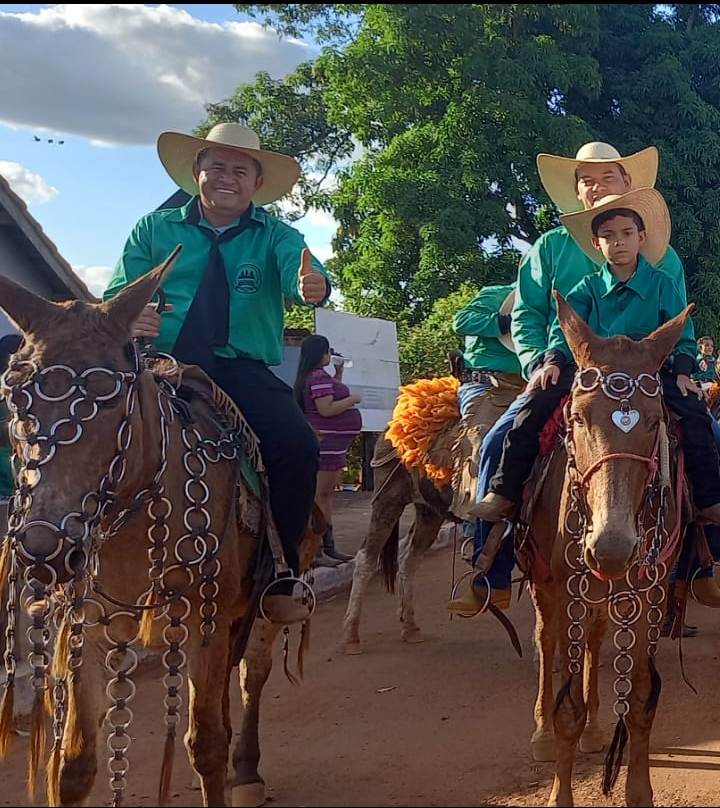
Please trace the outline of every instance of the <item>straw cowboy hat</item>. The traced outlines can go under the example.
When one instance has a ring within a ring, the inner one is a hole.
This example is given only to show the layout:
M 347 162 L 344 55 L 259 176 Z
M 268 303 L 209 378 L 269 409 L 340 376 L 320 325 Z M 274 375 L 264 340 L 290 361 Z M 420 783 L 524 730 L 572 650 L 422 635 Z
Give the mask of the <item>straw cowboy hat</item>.
M 540 179 L 546 191 L 561 213 L 569 213 L 582 210 L 582 205 L 577 196 L 577 185 L 575 173 L 580 163 L 616 163 L 622 166 L 631 179 L 633 188 L 654 187 L 657 177 L 659 156 L 657 148 L 652 146 L 623 158 L 613 146 L 602 142 L 591 142 L 581 146 L 574 159 L 548 154 L 538 154 L 537 165 Z
M 233 149 L 248 155 L 262 166 L 263 183 L 253 198 L 254 203 L 261 205 L 276 201 L 290 192 L 300 175 L 300 168 L 298 162 L 290 156 L 261 149 L 258 135 L 252 130 L 236 123 L 222 123 L 213 127 L 204 139 L 176 132 L 163 132 L 158 138 L 157 147 L 160 160 L 168 173 L 178 186 L 191 195 L 198 194 L 198 186 L 193 175 L 193 166 L 195 155 L 199 150 L 213 146 Z
M 499 315 L 507 315 L 511 314 L 515 298 L 515 291 L 513 290 L 508 293 L 499 311 Z M 498 338 L 502 345 L 512 352 L 517 353 L 514 342 L 510 333 L 501 334 Z
M 639 215 L 644 223 L 646 236 L 644 244 L 641 249 L 641 253 L 653 266 L 665 255 L 670 241 L 671 229 L 670 215 L 664 199 L 657 190 L 650 188 L 642 188 L 619 195 L 610 195 L 601 199 L 589 210 L 562 215 L 561 220 L 578 244 L 594 263 L 601 264 L 605 261 L 603 254 L 595 248 L 592 242 L 592 221 L 599 214 L 608 210 L 622 208 L 634 211 Z

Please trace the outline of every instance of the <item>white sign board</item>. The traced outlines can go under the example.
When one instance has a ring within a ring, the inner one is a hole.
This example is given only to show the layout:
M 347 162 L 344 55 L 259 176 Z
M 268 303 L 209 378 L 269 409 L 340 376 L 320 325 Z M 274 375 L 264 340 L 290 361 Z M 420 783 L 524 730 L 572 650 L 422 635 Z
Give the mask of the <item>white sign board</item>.
M 342 382 L 350 388 L 351 392 L 363 397 L 359 407 L 362 414 L 364 432 L 383 432 L 387 426 L 394 408 L 400 384 L 399 360 L 396 327 L 395 322 L 319 308 L 315 313 L 315 331 L 329 340 L 331 348 L 352 362 L 352 366 L 344 369 Z

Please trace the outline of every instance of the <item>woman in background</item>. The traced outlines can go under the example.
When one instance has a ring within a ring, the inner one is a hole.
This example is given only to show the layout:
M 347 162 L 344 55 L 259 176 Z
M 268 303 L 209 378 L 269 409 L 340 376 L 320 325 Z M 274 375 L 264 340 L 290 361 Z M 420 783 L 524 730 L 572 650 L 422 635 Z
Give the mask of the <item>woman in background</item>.
M 335 566 L 352 558 L 335 550 L 332 522 L 333 493 L 346 463 L 348 449 L 353 440 L 361 432 L 362 418 L 357 406 L 361 397 L 351 394 L 347 386 L 342 383 L 343 364 L 336 364 L 333 377 L 325 369 L 331 362 L 331 353 L 328 339 L 318 334 L 305 338 L 301 346 L 301 353 L 294 390 L 296 399 L 318 437 L 320 444 L 320 460 L 315 501 L 325 516 L 328 526 L 316 563 L 323 566 Z

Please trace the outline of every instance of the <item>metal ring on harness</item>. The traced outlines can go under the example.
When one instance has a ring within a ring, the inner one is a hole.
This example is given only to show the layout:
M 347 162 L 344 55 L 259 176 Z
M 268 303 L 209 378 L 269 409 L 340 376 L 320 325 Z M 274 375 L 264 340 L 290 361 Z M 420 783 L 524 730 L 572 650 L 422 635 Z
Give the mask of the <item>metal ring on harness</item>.
M 468 615 L 458 612 L 454 612 L 452 616 L 457 616 L 463 618 L 473 617 L 486 611 L 491 601 L 491 588 L 487 576 L 485 575 L 480 576 L 475 569 L 471 569 L 460 577 L 453 587 L 451 594 L 451 598 L 452 600 L 456 599 L 458 590 L 460 585 L 468 576 L 473 575 L 481 577 L 485 584 L 486 585 L 487 593 L 484 603 L 480 609 L 472 615 Z
M 298 583 L 304 588 L 303 602 L 307 597 L 311 605 L 307 616 L 302 620 L 307 620 L 311 618 L 314 613 L 317 603 L 317 598 L 311 585 L 306 581 L 294 575 L 285 575 L 276 578 L 267 585 L 260 596 L 259 603 L 259 612 L 261 617 L 268 623 L 278 623 L 269 618 L 266 613 L 264 607 L 264 599 L 270 594 L 270 590 L 279 583 L 292 582 L 293 584 Z
M 468 556 L 466 556 L 466 546 L 469 544 L 474 545 L 474 537 L 468 537 L 462 542 L 460 550 L 460 557 L 464 560 L 471 564 L 472 564 L 472 553 Z

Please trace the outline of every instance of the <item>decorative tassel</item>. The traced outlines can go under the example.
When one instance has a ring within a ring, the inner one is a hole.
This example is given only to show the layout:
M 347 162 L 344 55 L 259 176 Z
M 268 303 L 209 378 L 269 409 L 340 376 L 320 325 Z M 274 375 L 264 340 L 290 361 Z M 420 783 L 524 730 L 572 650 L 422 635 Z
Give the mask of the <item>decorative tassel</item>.
M 27 788 L 29 797 L 34 803 L 36 791 L 36 781 L 41 759 L 46 745 L 46 733 L 44 699 L 44 693 L 36 693 L 31 716 L 31 728 L 30 745 L 28 761 L 28 771 Z
M 622 763 L 625 748 L 628 738 L 628 732 L 624 716 L 619 719 L 609 748 L 604 762 L 603 781 L 603 793 L 606 797 L 611 795 L 612 790 L 617 780 Z
M 14 681 L 11 680 L 7 682 L 0 706 L 0 760 L 5 758 L 8 753 L 12 738 L 15 734 L 14 709 Z
M 286 677 L 292 685 L 297 685 L 299 680 L 290 672 L 288 664 L 289 650 L 289 628 L 286 624 L 283 629 L 283 646 L 282 650 L 283 658 L 283 669 Z
M 170 794 L 171 781 L 172 777 L 175 751 L 175 740 L 176 736 L 174 727 L 168 727 L 165 742 L 164 751 L 161 769 L 158 796 L 158 805 L 162 806 L 167 805 Z
M 299 642 L 297 657 L 297 665 L 299 678 L 302 680 L 304 676 L 304 655 L 310 648 L 310 643 L 311 625 L 310 620 L 305 620 L 302 624 L 300 644 Z

